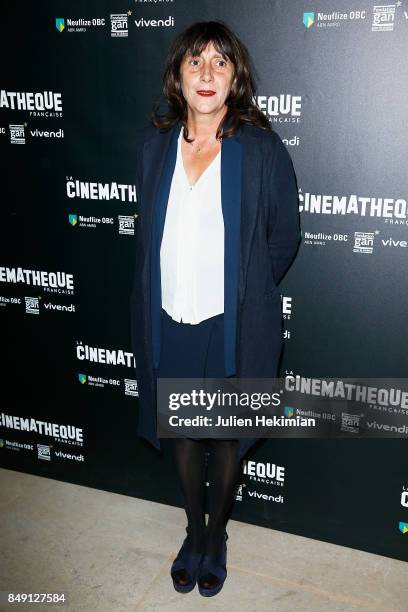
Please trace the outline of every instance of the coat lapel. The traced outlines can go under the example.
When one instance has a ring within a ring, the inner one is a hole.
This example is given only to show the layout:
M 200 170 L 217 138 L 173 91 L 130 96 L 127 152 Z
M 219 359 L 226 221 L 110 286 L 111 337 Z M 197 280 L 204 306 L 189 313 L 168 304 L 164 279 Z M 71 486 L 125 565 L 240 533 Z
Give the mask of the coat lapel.
M 145 149 L 148 154 L 146 163 L 151 167 L 145 172 L 155 172 L 150 178 L 152 183 L 150 197 L 150 205 L 146 224 L 147 234 L 145 238 L 145 265 L 143 274 L 145 293 L 148 298 L 146 319 L 151 328 L 152 336 L 153 366 L 158 369 L 161 347 L 161 285 L 160 262 L 160 250 L 164 227 L 168 201 L 177 155 L 177 139 L 181 129 L 179 124 L 165 134 L 164 140 L 162 133 L 157 136 L 153 145 Z
M 222 147 L 221 172 L 221 184 L 222 202 L 225 230 L 225 257 L 224 280 L 225 300 L 224 333 L 225 363 L 226 377 L 237 373 L 236 353 L 236 343 L 239 338 L 237 331 L 240 320 L 240 308 L 246 294 L 246 282 L 251 245 L 256 223 L 259 199 L 260 179 L 262 163 L 259 147 L 255 146 L 256 140 L 250 135 L 249 131 L 241 128 L 235 136 L 224 140 Z
M 259 201 L 260 183 L 262 160 L 260 149 L 257 145 L 257 140 L 250 132 L 247 125 L 236 135 L 235 140 L 242 145 L 241 175 L 240 240 L 240 263 L 238 289 L 238 301 L 240 305 L 244 299 L 246 291 L 246 282 L 251 245 L 256 224 Z
M 226 376 L 234 374 L 236 369 L 235 358 L 235 345 L 237 321 L 237 300 L 240 266 L 240 234 L 242 155 L 242 144 L 233 138 L 223 140 L 221 154 L 221 199 L 224 222 L 224 234 L 225 238 L 224 247 L 224 339 Z
M 153 136 L 144 143 L 143 154 L 143 183 L 144 189 L 142 203 L 142 212 L 144 220 L 144 229 L 143 240 L 145 253 L 149 253 L 150 242 L 152 235 L 151 231 L 154 215 L 157 205 L 158 196 L 163 195 L 159 191 L 159 186 L 162 187 L 160 191 L 164 191 L 167 186 L 163 184 L 166 179 L 168 183 L 170 171 L 172 176 L 173 169 L 170 164 L 165 164 L 166 159 L 170 146 L 176 140 L 179 134 L 180 126 L 176 126 L 167 132 L 163 133 L 156 132 Z M 143 206 L 143 202 L 146 202 L 146 206 Z M 164 170 L 169 170 L 165 174 Z

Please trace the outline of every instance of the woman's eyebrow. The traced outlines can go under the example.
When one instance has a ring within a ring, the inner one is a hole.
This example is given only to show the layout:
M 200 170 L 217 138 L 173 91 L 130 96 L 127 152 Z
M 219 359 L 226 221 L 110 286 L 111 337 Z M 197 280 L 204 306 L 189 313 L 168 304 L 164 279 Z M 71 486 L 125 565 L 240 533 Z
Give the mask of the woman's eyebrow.
M 185 54 L 189 57 L 201 57 L 203 53 L 203 51 L 200 53 L 192 53 L 194 52 L 190 50 Z M 227 56 L 219 52 L 217 52 L 211 57 L 214 58 L 221 58 L 225 60 L 228 60 Z

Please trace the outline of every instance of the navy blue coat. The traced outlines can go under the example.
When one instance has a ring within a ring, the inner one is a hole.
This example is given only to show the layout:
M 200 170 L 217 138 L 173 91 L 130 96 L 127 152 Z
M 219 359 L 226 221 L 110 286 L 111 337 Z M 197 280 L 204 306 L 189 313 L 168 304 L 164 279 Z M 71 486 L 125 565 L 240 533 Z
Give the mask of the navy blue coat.
M 278 367 L 282 346 L 282 322 L 281 301 L 278 285 L 294 259 L 300 240 L 298 193 L 295 175 L 289 153 L 277 134 L 249 125 L 243 125 L 234 136 L 223 140 L 221 152 L 221 196 L 225 233 L 224 280 L 224 347 L 226 376 L 272 378 L 278 376 Z M 136 173 L 136 186 L 138 198 L 138 215 L 135 225 L 135 260 L 133 285 L 130 300 L 131 341 L 136 363 L 136 375 L 139 391 L 139 414 L 137 432 L 160 450 L 160 442 L 156 434 L 156 395 L 154 371 L 157 367 L 160 353 L 160 317 L 161 305 L 160 250 L 169 193 L 176 160 L 178 136 L 181 128 L 180 123 L 164 134 L 152 126 L 142 129 L 137 146 Z M 240 457 L 242 457 L 257 439 L 240 439 Z

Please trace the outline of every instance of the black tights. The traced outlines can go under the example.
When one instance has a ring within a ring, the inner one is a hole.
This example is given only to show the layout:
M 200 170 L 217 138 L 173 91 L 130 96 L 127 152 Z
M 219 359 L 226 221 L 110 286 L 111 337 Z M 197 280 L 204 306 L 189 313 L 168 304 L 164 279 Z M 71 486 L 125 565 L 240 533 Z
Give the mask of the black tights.
M 219 439 L 201 440 L 194 440 L 187 438 L 172 439 L 173 452 L 180 482 L 188 524 L 188 548 L 192 551 L 197 552 L 201 550 L 204 534 L 205 536 L 205 553 L 215 555 L 220 548 L 225 529 L 234 500 L 234 495 L 240 472 L 239 447 L 239 440 L 223 440 Z M 208 463 L 209 499 L 209 518 L 207 526 L 205 525 L 206 457 L 207 446 L 210 453 Z

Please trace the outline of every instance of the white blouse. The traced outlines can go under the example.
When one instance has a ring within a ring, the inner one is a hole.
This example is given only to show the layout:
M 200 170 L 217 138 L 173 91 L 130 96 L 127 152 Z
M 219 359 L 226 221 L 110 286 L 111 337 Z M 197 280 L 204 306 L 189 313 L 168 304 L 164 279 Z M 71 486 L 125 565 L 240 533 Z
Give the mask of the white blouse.
M 162 307 L 177 322 L 196 324 L 208 318 L 224 312 L 224 225 L 221 202 L 221 149 L 193 186 L 190 185 L 183 164 L 181 150 L 182 128 L 178 140 L 177 157 L 170 191 L 160 252 Z

